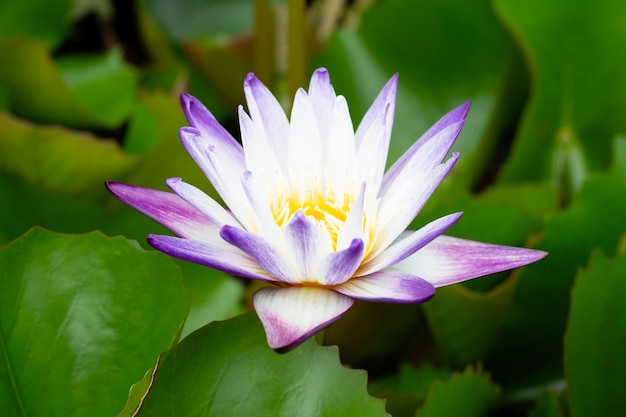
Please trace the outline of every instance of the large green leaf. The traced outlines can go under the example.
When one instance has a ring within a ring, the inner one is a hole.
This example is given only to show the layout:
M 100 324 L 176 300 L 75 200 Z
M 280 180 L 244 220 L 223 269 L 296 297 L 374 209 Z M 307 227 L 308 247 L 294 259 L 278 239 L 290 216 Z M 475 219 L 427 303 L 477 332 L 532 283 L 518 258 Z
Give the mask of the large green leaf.
M 100 201 L 105 194 L 102 184 L 107 179 L 126 175 L 137 162 L 137 158 L 123 152 L 114 140 L 97 140 L 93 135 L 57 126 L 41 126 L 4 114 L 0 114 L 0 170 L 21 178 L 28 182 L 44 189 L 64 195 Z
M 138 79 L 137 71 L 124 62 L 121 49 L 113 49 L 109 52 L 90 55 L 72 55 L 59 58 L 57 62 L 64 82 L 71 92 L 78 103 L 86 109 L 100 121 L 105 127 L 118 127 L 126 120 L 130 113 L 134 103 Z
M 499 123 L 508 117 L 507 112 L 516 113 L 518 104 L 511 104 L 525 95 L 513 87 L 500 97 L 499 88 L 508 75 L 507 59 L 513 43 L 492 12 L 490 1 L 485 0 L 433 2 L 404 0 L 380 2 L 366 12 L 358 29 L 347 28 L 336 33 L 315 63 L 328 68 L 337 92 L 346 96 L 356 125 L 384 83 L 396 72 L 400 73 L 396 112 L 389 160 L 394 161 L 423 133 L 446 112 L 468 100 L 473 103 L 464 129 L 454 149 L 462 154 L 456 169 L 465 173 L 459 180 L 472 183 L 489 162 L 490 147 L 480 141 L 488 128 L 495 129 L 483 138 L 489 143 L 499 133 L 496 125 L 490 125 L 491 113 L 498 109 Z
M 386 399 L 386 409 L 395 417 L 414 417 L 417 409 L 423 405 L 430 390 L 432 384 L 436 381 L 444 382 L 450 379 L 452 372 L 446 368 L 435 368 L 429 365 L 424 365 L 419 368 L 415 368 L 408 364 L 404 363 L 400 367 L 399 371 L 392 376 L 374 382 L 370 385 L 370 389 L 375 396 Z
M 565 338 L 565 368 L 569 392 L 572 417 L 578 417 L 594 415 L 602 416 L 619 415 L 624 411 L 624 394 L 626 390 L 626 363 L 623 359 L 623 354 L 626 350 L 626 305 L 623 300 L 626 293 L 626 253 L 611 260 L 598 251 L 592 255 L 588 268 L 579 272 L 572 293 L 571 310 Z
M 500 394 L 500 389 L 490 381 L 489 376 L 468 367 L 462 374 L 455 374 L 446 382 L 436 381 L 432 384 L 424 405 L 417 413 L 415 417 L 437 417 L 444 416 L 467 417 L 480 417 L 488 415 L 489 411 L 495 407 Z
M 183 0 L 175 2 L 164 0 L 146 0 L 145 4 L 159 24 L 173 40 L 187 40 L 200 37 L 213 37 L 217 38 L 236 35 L 252 30 L 254 19 L 254 9 L 252 0 Z
M 626 3 L 620 0 L 611 0 L 595 3 L 579 0 L 564 0 L 520 2 L 505 0 L 494 1 L 498 13 L 520 44 L 531 72 L 533 84 L 531 98 L 517 135 L 511 156 L 502 174 L 503 181 L 553 178 L 554 183 L 578 189 L 589 170 L 604 168 L 610 163 L 611 141 L 615 134 L 626 131 L 626 120 L 623 116 L 626 111 L 626 50 L 623 46 L 626 41 L 626 28 L 621 17 L 626 13 Z
M 529 417 L 563 417 L 563 411 L 560 403 L 561 401 L 561 395 L 556 392 L 548 392 L 543 393 L 537 397 L 535 405 L 531 412 L 529 413 Z
M 215 322 L 195 332 L 183 340 L 162 358 L 154 376 L 154 380 L 139 412 L 138 416 L 174 416 L 178 417 L 195 416 L 251 416 L 255 415 L 282 416 L 385 416 L 384 402 L 369 396 L 366 390 L 366 377 L 365 372 L 345 369 L 339 361 L 336 348 L 320 347 L 312 339 L 287 354 L 278 354 L 268 347 L 262 327 L 255 314 L 248 314 L 223 322 Z
M 517 285 L 517 278 L 510 278 L 499 285 L 491 291 L 484 293 L 475 292 L 461 285 L 439 289 L 435 297 L 423 306 L 435 340 L 442 356 L 447 362 L 453 365 L 463 365 L 483 358 L 490 352 L 501 329 L 508 318 L 514 298 Z
M 590 254 L 596 247 L 608 254 L 614 254 L 620 237 L 626 229 L 626 200 L 622 197 L 626 191 L 626 176 L 623 170 L 626 154 L 623 140 L 617 142 L 613 169 L 609 172 L 589 178 L 570 207 L 555 214 L 546 221 L 541 241 L 536 246 L 550 253 L 546 258 L 524 269 L 519 280 L 515 303 L 512 308 L 510 320 L 506 323 L 493 356 L 488 363 L 497 379 L 507 384 L 519 385 L 545 383 L 552 380 L 562 378 L 562 364 L 563 338 L 569 306 L 569 293 L 578 268 L 586 264 Z
M 30 39 L 0 39 L 0 61 L 12 64 L 0 66 L 0 81 L 6 83 L 9 89 L 11 109 L 14 113 L 37 122 L 48 123 L 59 123 L 76 127 L 95 127 L 118 128 L 132 107 L 137 81 L 135 70 L 129 67 L 122 61 L 117 50 L 93 57 L 78 56 L 61 60 L 61 67 L 54 62 L 50 52 L 45 46 Z
M 0 37 L 19 36 L 29 37 L 45 43 L 51 47 L 57 46 L 69 30 L 71 22 L 71 11 L 73 4 L 73 0 L 58 0 L 52 1 L 44 0 L 10 1 L 0 2 Z
M 0 408 L 5 416 L 110 416 L 122 409 L 131 384 L 139 379 L 155 362 L 159 354 L 171 345 L 188 309 L 189 297 L 182 284 L 178 268 L 162 254 L 144 251 L 137 244 L 120 237 L 110 238 L 96 232 L 78 236 L 59 235 L 39 229 L 34 229 L 26 235 L 0 250 L 0 402 Z

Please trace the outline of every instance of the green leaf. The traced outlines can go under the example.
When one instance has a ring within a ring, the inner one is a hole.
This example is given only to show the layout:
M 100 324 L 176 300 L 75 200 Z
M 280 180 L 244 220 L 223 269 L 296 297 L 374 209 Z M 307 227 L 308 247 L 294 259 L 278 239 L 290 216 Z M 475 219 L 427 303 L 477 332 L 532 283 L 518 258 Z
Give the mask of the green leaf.
M 595 252 L 591 257 L 588 267 L 578 273 L 572 292 L 571 309 L 565 339 L 565 368 L 569 392 L 572 417 L 596 415 L 620 415 L 624 409 L 624 399 L 623 395 L 626 390 L 626 363 L 623 359 L 623 354 L 626 350 L 626 306 L 623 301 L 626 290 L 626 254 L 611 260 L 599 252 Z
M 365 12 L 358 29 L 344 29 L 335 34 L 314 64 L 328 67 L 336 91 L 346 96 L 356 125 L 386 81 L 396 72 L 400 74 L 395 119 L 388 161 L 393 162 L 423 133 L 446 112 L 468 100 L 472 100 L 472 106 L 464 128 L 454 148 L 462 155 L 456 167 L 461 182 L 471 183 L 491 161 L 489 157 L 491 152 L 483 141 L 492 141 L 492 137 L 483 137 L 488 127 L 496 129 L 488 134 L 495 137 L 499 133 L 491 121 L 491 113 L 498 110 L 498 123 L 508 117 L 506 111 L 516 113 L 516 105 L 501 100 L 515 101 L 524 96 L 517 88 L 508 89 L 500 98 L 499 88 L 507 76 L 507 59 L 513 46 L 512 41 L 493 13 L 490 0 L 431 2 L 406 0 L 379 2 Z
M 90 55 L 80 55 L 66 56 L 58 59 L 57 64 L 60 70 L 64 82 L 78 103 L 99 120 L 106 127 L 118 127 L 126 120 L 130 113 L 134 103 L 138 79 L 136 70 L 124 63 L 121 51 L 117 48 L 105 53 Z
M 366 376 L 364 372 L 346 369 L 340 364 L 336 348 L 320 347 L 312 339 L 287 354 L 278 354 L 268 347 L 262 327 L 255 314 L 247 314 L 224 322 L 215 322 L 193 333 L 163 357 L 156 372 L 153 384 L 137 416 L 173 416 L 180 417 L 204 415 L 233 416 L 269 415 L 274 416 L 386 416 L 383 401 L 370 397 L 366 390 Z
M 508 318 L 515 295 L 518 281 L 515 277 L 506 280 L 491 291 L 484 293 L 475 292 L 461 285 L 457 285 L 438 289 L 435 297 L 423 305 L 426 316 L 432 333 L 442 356 L 447 363 L 454 365 L 463 365 L 485 357 L 492 349 L 501 329 Z
M 494 2 L 497 12 L 519 42 L 531 71 L 533 81 L 531 98 L 515 140 L 511 155 L 502 174 L 502 179 L 508 181 L 552 179 L 560 187 L 569 181 L 574 190 L 578 189 L 589 171 L 605 168 L 609 165 L 613 135 L 626 131 L 626 120 L 623 116 L 626 111 L 626 50 L 622 47 L 626 41 L 626 29 L 620 16 L 626 13 L 626 3 L 619 0 L 610 0 L 598 4 L 579 0 L 571 1 L 567 0 L 519 2 L 498 0 Z
M 54 62 L 48 49 L 41 44 L 29 39 L 0 39 L 0 62 L 11 62 L 11 65 L 0 65 L 0 82 L 6 83 L 9 89 L 11 109 L 13 113 L 40 123 L 58 123 L 75 127 L 94 127 L 117 128 L 132 109 L 131 104 L 134 99 L 137 79 L 134 71 L 121 62 L 118 52 L 111 52 L 98 58 L 87 59 L 76 57 L 63 64 L 66 68 L 66 73 Z
M 180 41 L 203 37 L 228 37 L 252 31 L 254 18 L 253 4 L 251 0 L 183 0 L 175 2 L 164 0 L 146 0 L 145 4 L 160 27 L 164 29 L 171 39 Z
M 377 397 L 386 399 L 386 409 L 395 417 L 414 417 L 417 409 L 423 405 L 431 386 L 434 381 L 444 382 L 451 378 L 451 371 L 445 368 L 435 368 L 428 364 L 415 368 L 409 364 L 403 363 L 400 367 L 399 372 L 395 375 L 375 382 L 370 385 L 370 390 Z
M 102 184 L 106 179 L 119 177 L 127 174 L 137 163 L 137 158 L 124 153 L 114 141 L 97 139 L 92 135 L 57 126 L 38 126 L 5 114 L 0 114 L 0 170 L 21 178 L 28 182 L 44 189 L 68 196 L 79 197 L 85 199 L 100 200 L 107 194 Z
M 528 417 L 563 417 L 563 412 L 561 406 L 561 395 L 556 392 L 545 392 L 538 396 L 536 400 L 535 406 L 530 413 Z
M 73 0 L 57 0 L 53 1 L 43 0 L 29 0 L 27 1 L 3 1 L 0 5 L 0 37 L 22 36 L 31 38 L 45 43 L 50 47 L 58 46 L 69 29 L 71 23 L 70 18 Z
M 480 417 L 488 415 L 489 411 L 495 406 L 500 394 L 500 389 L 490 381 L 489 376 L 468 367 L 462 374 L 455 373 L 447 382 L 435 381 L 431 387 L 424 406 L 417 412 L 416 417 L 437 417 L 444 416 L 467 417 Z
M 542 238 L 535 246 L 550 253 L 545 259 L 524 268 L 519 280 L 516 297 L 511 313 L 511 320 L 507 321 L 492 357 L 487 363 L 497 380 L 505 384 L 522 385 L 543 383 L 562 378 L 562 362 L 563 340 L 569 306 L 569 292 L 578 268 L 585 266 L 593 249 L 600 249 L 610 255 L 615 253 L 621 235 L 626 228 L 626 201 L 622 197 L 626 192 L 626 179 L 621 168 L 626 161 L 624 152 L 615 152 L 614 168 L 610 172 L 590 177 L 569 208 L 546 219 Z M 512 358 L 526 358 L 523 362 Z M 615 149 L 621 149 L 620 141 Z M 526 365 L 533 362 L 532 368 Z
M 144 251 L 136 243 L 119 237 L 109 238 L 97 232 L 78 236 L 60 235 L 34 228 L 26 235 L 0 250 L 0 364 L 0 407 L 6 415 L 53 416 L 110 416 L 122 409 L 132 383 L 140 379 L 155 362 L 159 353 L 170 346 L 187 312 L 189 297 L 182 284 L 178 268 L 162 254 Z
M 181 337 L 185 337 L 199 328 L 213 321 L 226 319 L 242 313 L 244 309 L 241 301 L 244 290 L 244 285 L 240 280 L 220 271 L 215 270 L 202 265 L 195 264 L 176 259 L 176 263 L 181 266 L 185 285 L 192 292 L 192 303 Z

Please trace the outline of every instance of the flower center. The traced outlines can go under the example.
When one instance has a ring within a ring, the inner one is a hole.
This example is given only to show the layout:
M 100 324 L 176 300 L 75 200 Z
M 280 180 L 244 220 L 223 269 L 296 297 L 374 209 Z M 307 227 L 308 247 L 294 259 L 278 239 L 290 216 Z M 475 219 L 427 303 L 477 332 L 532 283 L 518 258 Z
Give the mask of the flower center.
M 345 222 L 348 214 L 352 206 L 353 200 L 352 196 L 348 195 L 343 196 L 343 201 L 339 203 L 334 199 L 324 195 L 320 192 L 308 192 L 305 198 L 301 198 L 296 194 L 289 195 L 281 197 L 276 205 L 272 207 L 274 218 L 278 226 L 284 229 L 289 222 L 298 210 L 302 210 L 303 214 L 316 222 L 321 231 L 330 237 L 334 249 L 336 249 L 337 237 Z

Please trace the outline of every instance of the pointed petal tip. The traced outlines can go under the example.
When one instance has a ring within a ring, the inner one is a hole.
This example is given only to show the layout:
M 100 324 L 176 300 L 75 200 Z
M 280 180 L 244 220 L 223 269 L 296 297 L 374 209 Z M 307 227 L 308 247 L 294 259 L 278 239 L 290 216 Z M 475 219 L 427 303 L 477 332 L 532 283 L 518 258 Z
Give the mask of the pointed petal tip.
M 117 187 L 118 183 L 119 185 L 120 183 L 115 181 L 109 180 L 105 180 L 104 183 L 105 188 L 111 192 L 113 193 L 113 189 Z
M 197 100 L 194 96 L 187 92 L 182 92 L 180 95 L 180 102 L 183 108 L 187 108 L 191 102 L 196 101 L 198 101 Z
M 464 123 L 471 106 L 471 101 L 467 101 L 462 104 L 454 108 L 445 115 L 442 119 L 443 120 L 445 119 L 449 121 L 449 124 L 457 123 L 461 122 L 461 128 Z M 459 130 L 460 132 L 460 127 Z
M 167 178 L 166 181 L 165 180 L 167 186 L 171 188 L 172 185 L 175 185 L 181 182 L 183 178 L 179 177 L 170 177 L 172 178 Z
M 252 87 L 254 85 L 252 84 L 260 83 L 260 80 L 257 78 L 253 72 L 249 72 L 244 79 L 244 88 Z

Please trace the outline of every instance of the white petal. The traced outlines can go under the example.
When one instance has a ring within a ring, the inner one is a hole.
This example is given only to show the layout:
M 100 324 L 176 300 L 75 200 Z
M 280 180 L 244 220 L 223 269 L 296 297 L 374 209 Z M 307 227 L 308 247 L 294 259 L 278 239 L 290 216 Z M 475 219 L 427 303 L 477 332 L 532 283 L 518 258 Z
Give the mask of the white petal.
M 278 247 L 282 247 L 282 243 L 283 235 L 282 230 L 278 227 L 272 214 L 266 196 L 256 183 L 253 174 L 249 171 L 244 173 L 242 180 L 242 184 L 253 214 L 256 220 L 255 224 L 246 228 L 250 231 L 261 235 Z
M 316 119 L 322 142 L 328 141 L 330 129 L 331 129 L 334 110 L 334 106 L 336 95 L 331 83 L 328 73 L 326 69 L 320 68 L 315 71 L 311 77 L 308 94 Z M 321 149 L 325 149 L 324 145 Z
M 292 349 L 313 334 L 337 319 L 347 311 L 353 305 L 353 299 L 330 290 L 314 287 L 286 287 L 284 288 L 264 288 L 255 293 L 253 301 L 257 313 L 265 330 L 269 346 L 280 351 L 286 351 Z
M 273 149 L 276 156 L 277 161 L 287 161 L 289 122 L 284 111 L 274 96 L 267 87 L 256 78 L 251 72 L 246 78 L 244 82 L 244 90 L 250 115 L 253 121 L 262 125 L 269 144 Z
M 379 207 L 376 226 L 376 239 L 373 243 L 370 258 L 374 258 L 390 245 L 406 228 L 419 212 L 442 181 L 452 168 L 459 157 L 458 153 L 454 153 L 452 157 L 445 163 L 437 166 L 429 173 L 417 171 L 413 177 L 406 177 L 404 183 L 397 181 L 393 189 L 393 194 L 391 190 L 381 201 Z
M 394 181 L 407 164 L 412 160 L 424 145 L 433 140 L 438 142 L 439 146 L 433 149 L 439 148 L 444 151 L 439 160 L 440 161 L 450 148 L 459 132 L 454 129 L 447 129 L 453 125 L 458 125 L 462 126 L 469 109 L 470 103 L 466 102 L 449 112 L 438 121 L 411 146 L 393 165 L 385 174 L 380 194 L 384 194 L 388 188 Z M 445 130 L 448 134 L 441 135 Z
M 324 168 L 324 179 L 326 184 L 332 184 L 333 188 L 335 201 L 339 198 L 343 198 L 343 193 L 352 193 L 355 186 L 358 187 L 362 180 L 355 180 L 356 170 L 356 147 L 355 143 L 354 130 L 349 112 L 347 103 L 344 97 L 340 96 L 335 99 L 333 109 L 332 120 L 329 127 L 330 131 L 327 138 L 324 133 L 322 133 Z
M 250 216 L 248 204 L 240 182 L 240 178 L 245 169 L 243 153 L 239 153 L 232 148 L 219 143 L 211 144 L 207 138 L 198 134 L 199 132 L 192 128 L 182 128 L 179 132 L 183 144 L 192 157 L 201 167 L 221 197 L 237 219 L 245 226 L 249 225 Z
M 243 251 L 259 265 L 272 276 L 279 280 L 287 283 L 296 284 L 300 283 L 298 271 L 290 260 L 286 258 L 285 253 L 271 242 L 258 235 L 236 227 L 227 225 L 222 228 L 219 235 L 227 242 Z
M 435 220 L 426 225 L 402 239 L 396 242 L 370 261 L 363 264 L 359 269 L 355 275 L 358 276 L 367 275 L 376 272 L 393 265 L 405 259 L 426 245 L 449 229 L 461 217 L 462 213 L 454 213 Z
M 264 270 L 247 255 L 236 248 L 228 244 L 221 239 L 211 242 L 203 241 L 203 242 L 161 235 L 148 235 L 148 242 L 156 249 L 169 255 L 192 262 L 211 267 L 227 273 L 251 279 L 260 280 L 275 283 L 279 281 L 273 277 Z
M 427 281 L 413 275 L 397 271 L 382 271 L 363 277 L 353 278 L 342 284 L 333 288 L 337 291 L 353 298 L 371 301 L 399 303 L 414 303 L 423 302 L 431 298 L 435 293 L 435 287 Z
M 226 224 L 233 225 L 240 225 L 235 218 L 219 204 L 203 192 L 194 186 L 184 182 L 179 178 L 171 178 L 166 180 L 167 186 L 188 203 L 214 223 L 220 228 Z
M 311 281 L 315 280 L 315 274 L 318 263 L 323 255 L 332 251 L 332 247 L 325 237 L 320 231 L 313 221 L 308 218 L 299 210 L 293 217 L 286 227 L 284 235 L 285 243 L 285 247 L 289 249 L 289 253 L 293 256 L 294 262 L 300 272 L 302 280 Z
M 364 240 L 363 222 L 364 214 L 363 210 L 364 206 L 364 200 L 366 188 L 366 184 L 364 183 L 358 196 L 346 218 L 343 228 L 338 232 L 336 248 L 340 250 L 347 248 L 354 239 L 359 239 Z
M 264 129 L 257 124 L 255 124 L 240 106 L 239 109 L 239 119 L 246 164 L 246 169 L 254 173 L 257 183 L 267 192 L 273 189 L 280 189 L 283 177 L 283 173 L 274 153 L 273 147 L 269 144 Z
M 394 266 L 394 269 L 402 270 L 421 277 L 430 282 L 436 287 L 448 285 L 474 278 L 523 266 L 543 258 L 548 253 L 537 250 L 490 244 L 446 236 L 440 236 L 411 256 Z
M 309 99 L 304 90 L 299 89 L 296 94 L 292 110 L 290 122 L 288 159 L 290 182 L 298 190 L 301 201 L 308 200 L 307 196 L 316 191 L 312 188 L 321 182 L 323 169 L 320 136 L 314 112 Z

